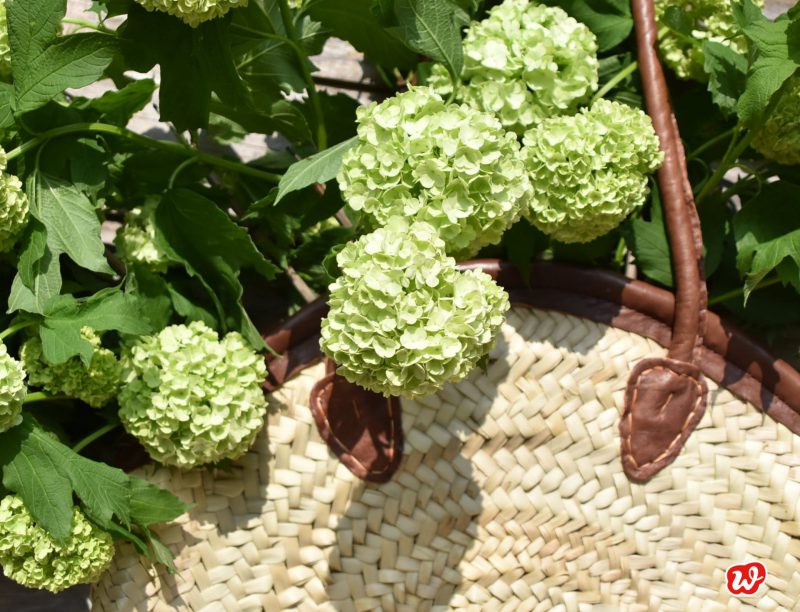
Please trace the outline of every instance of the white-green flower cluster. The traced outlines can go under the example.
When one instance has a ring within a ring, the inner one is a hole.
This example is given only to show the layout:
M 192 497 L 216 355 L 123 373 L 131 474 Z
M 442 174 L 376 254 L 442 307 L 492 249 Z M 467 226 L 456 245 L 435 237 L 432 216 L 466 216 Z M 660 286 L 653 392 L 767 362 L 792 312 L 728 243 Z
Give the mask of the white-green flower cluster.
M 29 384 L 43 388 L 55 394 L 60 394 L 79 399 L 96 408 L 102 407 L 116 396 L 121 386 L 122 367 L 114 353 L 109 349 L 102 347 L 100 336 L 91 327 L 82 327 L 81 336 L 93 345 L 92 357 L 88 368 L 78 356 L 59 364 L 52 364 L 45 359 L 40 338 L 35 336 L 26 341 L 21 347 L 20 356 L 29 376 Z
M 360 108 L 357 115 L 359 143 L 345 154 L 338 178 L 345 199 L 351 208 L 364 213 L 373 227 L 384 226 L 393 215 L 430 223 L 445 242 L 447 253 L 459 259 L 471 257 L 483 246 L 497 243 L 506 229 L 517 220 L 530 195 L 525 168 L 519 158 L 519 145 L 514 135 L 505 131 L 494 117 L 463 105 L 448 105 L 428 87 L 418 87 L 380 103 Z
M 56 542 L 45 530 L 38 526 L 20 498 L 16 496 L 6 496 L 0 503 L 0 562 L 5 576 L 25 586 L 57 592 L 78 584 L 95 582 L 111 563 L 115 550 L 111 536 L 91 523 L 77 507 L 73 507 L 72 528 L 67 540 L 62 543 Z
M 19 178 L 6 172 L 7 160 L 5 151 L 0 146 L 0 252 L 6 252 L 11 250 L 27 224 L 29 208 L 27 197 L 23 190 L 22 184 Z
M 239 457 L 251 446 L 264 421 L 266 402 L 261 386 L 266 376 L 265 359 L 253 350 L 238 332 L 230 332 L 220 341 L 218 334 L 201 322 L 193 322 L 187 325 L 174 325 L 166 328 L 157 335 L 139 338 L 126 359 L 126 384 L 119 395 L 120 417 L 127 431 L 138 439 L 153 458 L 163 463 L 187 468 Z
M 19 424 L 22 420 L 21 413 L 23 402 L 27 393 L 25 382 L 26 374 L 20 362 L 9 355 L 5 345 L 0 342 L 0 432 L 3 432 Z
M 663 156 L 650 119 L 643 111 L 615 102 L 600 99 L 589 109 L 584 109 L 576 115 L 549 118 L 525 134 L 523 154 L 531 177 L 533 196 L 526 214 L 533 224 L 559 241 L 570 243 L 590 241 L 614 229 L 633 211 L 643 204 L 648 194 L 648 175 L 660 166 Z
M 0 0 L 0 80 L 6 80 L 11 74 L 11 54 L 8 36 L 7 23 L 7 17 L 5 4 L 5 0 Z
M 156 272 L 165 272 L 169 264 L 167 256 L 157 245 L 155 241 L 156 232 L 154 218 L 156 204 L 149 203 L 139 208 L 133 209 L 126 214 L 125 223 L 116 234 L 115 243 L 119 257 L 128 265 L 135 264 L 140 264 Z
M 388 396 L 416 397 L 434 393 L 446 383 L 464 378 L 490 349 L 509 305 L 508 296 L 488 275 L 477 271 L 457 271 L 454 260 L 445 255 L 444 243 L 433 226 L 423 222 L 410 222 L 395 216 L 386 226 L 347 245 L 336 258 L 343 274 L 330 286 L 329 313 L 322 322 L 320 347 L 338 366 L 337 373 L 353 383 Z
M 232 8 L 247 6 L 248 0 L 135 0 L 149 11 L 162 11 L 179 18 L 194 28 L 203 22 L 223 16 Z
M 589 28 L 572 18 L 560 8 L 540 5 L 528 0 L 507 0 L 492 9 L 486 19 L 471 25 L 464 39 L 464 67 L 461 75 L 465 84 L 458 88 L 457 99 L 498 117 L 506 129 L 521 133 L 547 116 L 573 113 L 598 86 L 598 67 L 596 38 Z M 429 82 L 443 95 L 449 95 L 452 90 L 449 76 L 443 66 L 436 66 Z
M 800 164 L 800 76 L 793 76 L 789 81 L 777 104 L 763 125 L 756 134 L 752 142 L 753 148 L 769 158 L 786 165 Z
M 731 8 L 731 0 L 655 0 L 656 19 L 660 28 L 659 47 L 662 60 L 681 78 L 703 82 L 708 79 L 704 69 L 704 54 L 702 48 L 703 41 L 707 40 L 725 44 L 741 55 L 747 51 L 747 43 L 743 36 L 739 36 L 739 31 L 734 19 Z M 676 21 L 689 26 L 690 33 L 677 31 L 672 27 Z M 763 0 L 753 0 L 759 6 L 763 6 Z

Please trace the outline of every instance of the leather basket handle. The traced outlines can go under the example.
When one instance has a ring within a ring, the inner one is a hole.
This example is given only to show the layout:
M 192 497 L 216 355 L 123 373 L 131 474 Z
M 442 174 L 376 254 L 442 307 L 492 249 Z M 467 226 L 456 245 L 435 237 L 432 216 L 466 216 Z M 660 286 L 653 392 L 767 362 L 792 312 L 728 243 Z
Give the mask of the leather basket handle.
M 632 0 L 640 71 L 646 106 L 664 152 L 664 162 L 658 173 L 658 177 L 669 239 L 676 293 L 671 342 L 667 357 L 647 359 L 639 363 L 630 376 L 626 392 L 625 408 L 620 425 L 623 467 L 627 475 L 634 480 L 647 480 L 675 459 L 704 414 L 707 388 L 696 362 L 698 349 L 702 346 L 707 306 L 707 292 L 704 278 L 702 233 L 687 172 L 686 159 L 677 124 L 671 108 L 664 74 L 657 52 L 657 29 L 653 0 Z

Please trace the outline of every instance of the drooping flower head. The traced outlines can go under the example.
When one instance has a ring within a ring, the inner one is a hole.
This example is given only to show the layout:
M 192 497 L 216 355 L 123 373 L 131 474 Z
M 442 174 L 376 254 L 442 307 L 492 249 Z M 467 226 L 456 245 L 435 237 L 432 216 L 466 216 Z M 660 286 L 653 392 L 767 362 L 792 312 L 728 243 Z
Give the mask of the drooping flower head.
M 740 35 L 731 10 L 731 0 L 655 0 L 656 18 L 660 29 L 659 44 L 660 53 L 663 60 L 680 78 L 704 82 L 708 80 L 704 68 L 704 55 L 701 43 L 705 40 L 723 43 L 741 55 L 747 51 L 746 39 Z M 763 0 L 753 0 L 759 6 L 763 6 Z
M 330 286 L 329 313 L 321 325 L 321 348 L 338 366 L 337 372 L 349 381 L 380 394 L 410 397 L 432 394 L 446 383 L 463 379 L 490 349 L 509 305 L 507 294 L 486 274 L 476 271 L 457 271 L 454 260 L 445 255 L 444 244 L 431 224 L 420 222 L 411 223 L 395 216 L 385 226 L 346 245 L 336 259 L 343 274 Z
M 239 333 L 231 332 L 220 339 L 217 333 L 201 322 L 193 322 L 187 325 L 174 325 L 166 328 L 157 335 L 140 338 L 132 348 L 126 362 L 126 384 L 119 395 L 120 417 L 127 431 L 137 438 L 153 458 L 163 463 L 185 468 L 236 458 L 247 451 L 263 424 L 266 407 L 266 400 L 261 386 L 266 376 L 266 365 L 263 357 L 253 350 Z
M 103 406 L 115 397 L 121 386 L 122 367 L 112 350 L 102 347 L 100 335 L 90 327 L 82 327 L 80 336 L 92 344 L 93 352 L 89 366 L 85 365 L 79 356 L 73 357 L 60 364 L 51 364 L 44 356 L 40 338 L 35 336 L 26 341 L 21 347 L 20 356 L 29 375 L 29 383 L 33 386 L 41 387 L 55 394 L 60 394 L 79 399 L 93 407 L 98 408 Z
M 359 142 L 345 154 L 338 178 L 345 200 L 355 210 L 363 212 L 373 227 L 384 226 L 393 215 L 431 223 L 445 242 L 447 253 L 458 259 L 469 258 L 483 246 L 497 243 L 506 229 L 517 220 L 529 196 L 529 186 L 523 163 L 519 159 L 519 146 L 513 134 L 507 133 L 494 117 L 466 106 L 448 105 L 428 87 L 418 87 L 377 104 L 359 109 L 357 117 Z
M 28 392 L 24 381 L 26 374 L 19 362 L 8 354 L 6 346 L 0 342 L 0 432 L 3 432 L 19 424 L 22 420 L 21 413 L 23 402 Z
M 756 134 L 752 142 L 753 148 L 769 158 L 786 165 L 800 164 L 800 76 L 795 76 L 790 78 L 774 109 L 769 115 L 766 121 Z
M 7 159 L 5 151 L 0 146 L 0 252 L 10 251 L 22 233 L 27 223 L 29 208 L 27 197 L 23 190 L 22 184 L 19 178 L 6 172 Z
M 633 211 L 643 204 L 648 194 L 648 175 L 659 167 L 663 158 L 650 118 L 640 110 L 607 100 L 599 100 L 589 109 L 584 109 L 576 115 L 549 118 L 525 134 L 523 154 L 531 177 L 533 196 L 526 214 L 532 223 L 544 232 L 562 242 L 588 242 L 614 229 Z
M 156 232 L 154 219 L 155 205 L 149 203 L 139 208 L 133 209 L 126 214 L 125 223 L 116 234 L 115 243 L 119 257 L 127 264 L 140 264 L 156 272 L 165 272 L 170 262 L 165 254 L 155 243 Z
M 521 133 L 545 117 L 573 113 L 598 86 L 598 67 L 596 38 L 589 28 L 572 18 L 562 8 L 539 5 L 528 0 L 507 0 L 489 11 L 487 18 L 470 26 L 464 39 L 464 66 L 461 77 L 465 83 L 457 92 L 457 99 L 495 115 L 507 129 Z M 430 84 L 440 93 L 448 96 L 452 90 L 448 74 L 442 66 L 435 66 Z
M 190 26 L 195 27 L 203 22 L 223 16 L 232 8 L 247 6 L 248 0 L 135 0 L 149 11 L 159 10 L 178 17 Z
M 27 587 L 45 589 L 55 593 L 78 584 L 95 582 L 109 565 L 115 552 L 111 535 L 92 524 L 77 507 L 73 507 L 71 532 L 65 542 L 61 543 L 53 539 L 45 530 L 38 526 L 20 498 L 10 495 L 0 500 L 0 563 L 5 576 Z

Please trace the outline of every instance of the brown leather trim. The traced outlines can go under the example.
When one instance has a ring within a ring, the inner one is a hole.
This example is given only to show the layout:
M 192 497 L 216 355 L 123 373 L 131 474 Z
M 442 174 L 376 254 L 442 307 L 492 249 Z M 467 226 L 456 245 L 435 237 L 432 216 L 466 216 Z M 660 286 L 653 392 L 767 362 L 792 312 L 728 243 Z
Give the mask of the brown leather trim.
M 686 169 L 686 160 L 677 124 L 671 108 L 664 73 L 657 54 L 657 30 L 653 0 L 633 0 L 632 5 L 637 41 L 639 67 L 647 109 L 666 156 L 658 174 L 659 183 L 669 238 L 676 289 L 676 313 L 673 323 L 673 339 L 668 354 L 673 359 L 692 362 L 696 348 L 701 345 L 707 298 L 703 276 L 702 253 L 702 236 Z

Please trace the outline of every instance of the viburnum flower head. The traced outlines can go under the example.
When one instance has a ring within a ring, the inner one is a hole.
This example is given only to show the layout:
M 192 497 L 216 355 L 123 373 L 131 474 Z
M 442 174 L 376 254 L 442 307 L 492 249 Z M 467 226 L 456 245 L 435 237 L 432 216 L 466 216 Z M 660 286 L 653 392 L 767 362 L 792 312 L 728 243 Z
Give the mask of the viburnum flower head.
M 589 109 L 584 109 L 576 115 L 549 118 L 525 134 L 523 155 L 530 173 L 534 193 L 526 213 L 531 222 L 548 235 L 565 243 L 588 242 L 613 230 L 632 212 L 643 204 L 648 194 L 648 175 L 660 167 L 664 157 L 650 119 L 643 111 L 615 102 L 600 99 Z
M 19 178 L 6 172 L 7 159 L 5 151 L 0 146 L 0 252 L 6 252 L 11 250 L 27 224 L 29 206 L 27 197 L 23 190 L 22 184 Z
M 11 52 L 9 44 L 7 24 L 7 16 L 5 4 L 5 0 L 0 0 L 0 80 L 7 79 L 11 74 Z
M 112 537 L 89 521 L 78 507 L 73 507 L 71 532 L 64 543 L 55 541 L 43 528 L 38 526 L 20 498 L 11 494 L 0 501 L 0 563 L 5 576 L 27 587 L 47 590 L 55 593 L 78 584 L 95 582 L 108 567 L 114 555 L 115 550 Z
M 21 413 L 23 402 L 27 393 L 25 382 L 26 374 L 20 362 L 9 355 L 5 345 L 0 342 L 0 432 L 3 432 L 21 423 Z
M 127 265 L 136 264 L 142 265 L 156 272 L 165 272 L 169 264 L 167 256 L 158 246 L 155 241 L 156 231 L 154 217 L 156 205 L 152 203 L 148 203 L 141 207 L 131 210 L 126 214 L 125 223 L 116 234 L 114 242 L 117 248 L 117 254 Z
M 232 8 L 243 7 L 248 4 L 248 0 L 135 0 L 149 11 L 162 11 L 179 18 L 194 28 L 203 22 L 223 16 Z
M 660 55 L 665 63 L 681 78 L 705 82 L 708 78 L 704 68 L 704 57 L 702 42 L 706 40 L 725 44 L 738 54 L 744 54 L 748 51 L 745 38 L 739 34 L 739 30 L 732 13 L 731 0 L 655 0 L 656 18 L 660 29 L 659 40 Z M 685 24 L 687 31 L 675 31 L 675 22 Z M 752 0 L 756 5 L 763 6 L 763 0 Z
M 494 117 L 464 105 L 448 105 L 428 87 L 416 87 L 378 104 L 374 103 L 357 111 L 359 142 L 345 154 L 338 178 L 345 200 L 352 209 L 362 212 L 373 227 L 384 226 L 394 215 L 427 222 L 435 228 L 446 245 L 447 253 L 458 259 L 469 258 L 484 246 L 498 243 L 505 230 L 517 220 L 530 195 L 529 183 L 523 163 L 519 160 L 519 145 L 514 135 L 506 132 Z
M 231 332 L 220 339 L 217 333 L 201 322 L 193 322 L 187 325 L 174 325 L 166 328 L 157 335 L 141 337 L 132 348 L 126 360 L 126 383 L 118 398 L 121 408 L 119 414 L 126 430 L 140 441 L 152 458 L 162 463 L 185 468 L 237 458 L 248 450 L 263 425 L 266 406 L 266 400 L 261 386 L 266 376 L 265 358 L 250 347 L 239 333 Z
M 465 84 L 457 90 L 457 99 L 496 116 L 507 129 L 521 133 L 542 119 L 557 114 L 571 114 L 598 86 L 598 72 L 597 45 L 595 36 L 588 27 L 572 18 L 560 8 L 537 4 L 528 0 L 507 0 L 489 11 L 488 18 L 471 24 L 464 39 L 464 65 L 461 76 Z M 442 65 L 436 65 L 429 82 L 439 94 L 450 95 L 452 88 L 449 75 Z
M 342 274 L 330 287 L 329 312 L 321 327 L 321 348 L 338 366 L 337 372 L 349 381 L 375 392 L 412 398 L 433 393 L 447 383 L 463 379 L 491 348 L 509 306 L 508 295 L 487 275 L 478 271 L 458 271 L 453 259 L 445 255 L 444 244 L 434 226 L 424 222 L 411 222 L 395 216 L 385 226 L 346 245 L 336 258 Z
M 752 142 L 752 146 L 763 155 L 780 163 L 788 165 L 800 164 L 800 76 L 794 76 L 789 79 L 775 107 L 769 115 L 765 123 L 757 132 Z
M 81 332 L 82 338 L 90 343 L 93 351 L 89 366 L 85 365 L 79 356 L 75 356 L 62 363 L 56 364 L 51 363 L 45 358 L 40 338 L 35 336 L 26 341 L 21 347 L 20 356 L 28 373 L 30 385 L 41 387 L 55 394 L 60 394 L 79 399 L 95 408 L 101 408 L 115 397 L 121 386 L 122 367 L 114 352 L 102 346 L 100 335 L 90 327 L 82 327 Z

